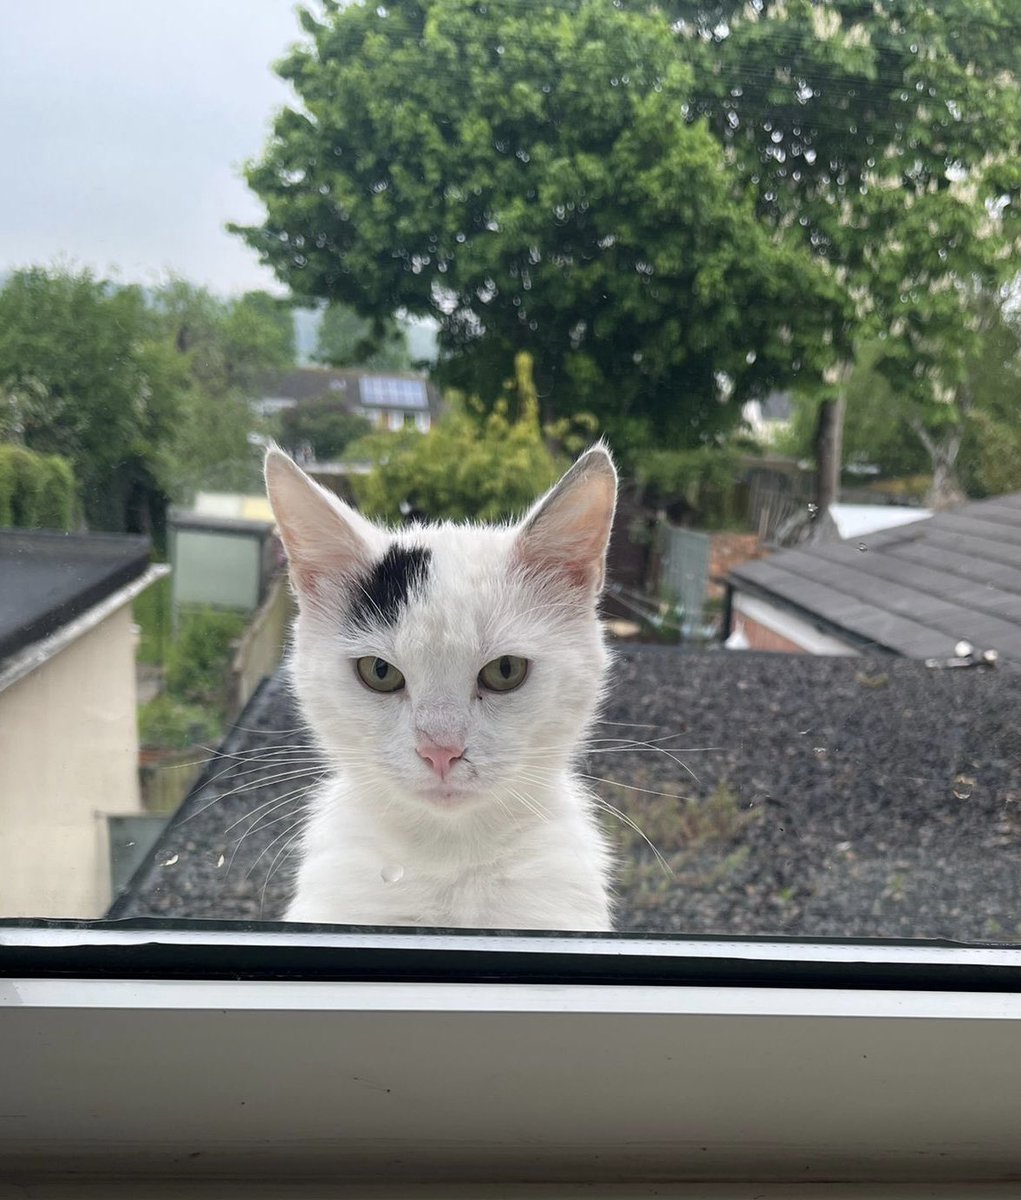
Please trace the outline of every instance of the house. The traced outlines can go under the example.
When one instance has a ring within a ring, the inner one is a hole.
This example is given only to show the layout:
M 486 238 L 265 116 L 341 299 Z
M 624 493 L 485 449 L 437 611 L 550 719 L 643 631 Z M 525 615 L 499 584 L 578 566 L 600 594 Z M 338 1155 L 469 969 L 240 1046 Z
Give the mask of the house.
M 261 397 L 253 405 L 261 416 L 270 416 L 301 403 L 327 399 L 338 401 L 351 413 L 364 416 L 380 429 L 397 430 L 410 426 L 426 433 L 439 414 L 440 397 L 438 390 L 421 376 L 411 373 L 378 373 L 320 368 L 302 368 L 264 376 L 260 386 Z
M 95 918 L 103 914 L 111 898 L 111 822 L 140 814 L 136 713 L 135 632 L 130 601 L 168 570 L 151 564 L 147 538 L 0 530 L 0 912 L 3 916 Z
M 1002 661 L 1021 663 L 1021 493 L 963 504 L 953 510 L 865 534 L 857 513 L 843 514 L 857 521 L 855 538 L 782 551 L 765 560 L 743 564 L 729 574 L 727 613 L 723 637 L 740 628 L 751 649 L 851 656 L 876 649 L 911 658 L 948 658 L 963 641 L 979 652 L 994 650 Z
M 764 445 L 770 445 L 782 431 L 789 427 L 793 412 L 793 403 L 789 392 L 775 390 L 768 393 L 764 398 L 747 401 L 742 407 L 742 416 L 756 439 Z

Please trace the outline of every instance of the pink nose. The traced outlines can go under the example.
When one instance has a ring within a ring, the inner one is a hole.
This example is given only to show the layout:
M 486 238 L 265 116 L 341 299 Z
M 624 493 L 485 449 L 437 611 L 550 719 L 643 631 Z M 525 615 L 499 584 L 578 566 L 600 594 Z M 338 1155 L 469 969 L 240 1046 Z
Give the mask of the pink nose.
M 417 752 L 443 780 L 450 770 L 452 762 L 460 758 L 464 752 L 464 746 L 440 746 L 427 741 L 417 747 Z

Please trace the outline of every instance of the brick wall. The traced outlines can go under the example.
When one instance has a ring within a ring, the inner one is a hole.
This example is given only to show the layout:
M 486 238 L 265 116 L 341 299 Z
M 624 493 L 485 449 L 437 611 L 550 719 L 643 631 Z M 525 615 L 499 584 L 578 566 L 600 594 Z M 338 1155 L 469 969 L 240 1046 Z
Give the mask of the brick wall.
M 787 653 L 806 653 L 805 649 L 794 642 L 754 620 L 736 612 L 734 618 L 735 628 L 740 627 L 748 641 L 751 650 Z
M 736 533 L 716 533 L 711 535 L 710 542 L 709 580 L 707 588 L 707 599 L 721 598 L 724 592 L 724 586 L 713 581 L 723 578 L 731 571 L 745 562 L 765 557 L 767 552 L 761 544 L 757 535 Z

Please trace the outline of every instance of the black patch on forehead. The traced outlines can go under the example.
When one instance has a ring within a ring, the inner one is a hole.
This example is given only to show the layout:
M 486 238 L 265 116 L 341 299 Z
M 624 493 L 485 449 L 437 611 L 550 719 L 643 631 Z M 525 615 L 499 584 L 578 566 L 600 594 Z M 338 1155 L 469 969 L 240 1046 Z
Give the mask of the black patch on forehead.
M 391 545 L 383 557 L 355 587 L 350 612 L 352 622 L 363 626 L 395 624 L 412 591 L 421 589 L 428 575 L 431 552 L 428 548 Z

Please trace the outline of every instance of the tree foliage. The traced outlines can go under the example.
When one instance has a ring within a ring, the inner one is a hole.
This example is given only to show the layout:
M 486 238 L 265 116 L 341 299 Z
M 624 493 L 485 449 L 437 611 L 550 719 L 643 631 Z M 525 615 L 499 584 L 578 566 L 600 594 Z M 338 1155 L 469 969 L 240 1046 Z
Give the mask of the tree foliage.
M 369 476 L 353 476 L 351 482 L 360 505 L 369 515 L 395 521 L 411 516 L 426 519 L 499 521 L 521 513 L 557 476 L 567 463 L 553 456 L 543 440 L 531 358 L 523 352 L 515 360 L 515 378 L 488 412 L 477 401 L 454 395 L 448 397 L 448 411 L 427 434 L 408 431 L 374 436 L 349 449 L 349 456 L 367 452 L 375 461 Z
M 76 493 L 74 475 L 67 461 L 59 456 L 37 454 L 17 444 L 0 444 L 0 526 L 71 531 L 74 522 Z
M 385 7 L 328 5 L 322 21 L 302 14 L 308 38 L 279 68 L 301 101 L 280 114 L 263 158 L 248 169 L 248 181 L 267 208 L 264 224 L 239 230 L 296 294 L 344 303 L 377 322 L 398 310 L 437 319 L 443 378 L 490 402 L 498 393 L 504 364 L 523 349 L 533 352 L 546 421 L 587 408 L 621 441 L 632 444 L 665 438 L 695 445 L 737 422 L 741 397 L 820 364 L 828 353 L 819 330 L 833 322 L 840 291 L 804 250 L 757 219 L 753 199 L 705 123 L 687 120 L 694 75 L 662 13 L 630 10 L 612 0 L 543 0 L 527 7 L 505 0 L 478 5 L 456 0 L 401 0 Z
M 256 292 L 227 302 L 176 279 L 151 293 L 96 278 L 90 271 L 32 268 L 14 273 L 0 289 L 0 438 L 21 442 L 30 450 L 67 459 L 78 483 L 85 521 L 92 529 L 157 531 L 167 499 L 184 500 L 199 486 L 257 486 L 258 473 L 247 436 L 254 423 L 248 402 L 261 370 L 290 364 L 294 356 L 290 309 L 265 294 Z
M 114 286 L 84 271 L 30 269 L 14 273 L 0 291 L 0 391 L 8 411 L 7 423 L 28 448 L 44 454 L 57 454 L 69 460 L 81 489 L 81 498 L 88 525 L 102 529 L 123 529 L 132 525 L 133 507 L 157 487 L 152 469 L 152 447 L 173 436 L 177 379 L 169 356 L 151 335 L 151 321 L 141 289 Z
M 768 0 L 755 4 L 725 0 L 712 6 L 682 2 L 673 6 L 697 79 L 693 114 L 707 120 L 756 190 L 758 214 L 773 227 L 790 231 L 838 279 L 855 311 L 853 334 L 857 341 L 883 340 L 872 366 L 887 379 L 911 429 L 931 458 L 939 501 L 954 495 L 953 462 L 973 403 L 969 365 L 988 329 L 979 298 L 992 295 L 1017 272 L 1021 213 L 1021 108 L 1018 97 L 1021 56 L 1021 8 L 1012 0 L 887 0 L 877 5 L 851 0 Z M 827 398 L 850 377 L 845 365 L 829 374 Z
M 326 306 L 318 331 L 315 357 L 317 361 L 338 368 L 356 366 L 375 371 L 401 371 L 411 369 L 411 358 L 405 331 L 398 321 L 390 317 L 377 322 L 360 317 L 349 305 L 336 303 Z
M 327 398 L 300 403 L 283 411 L 280 417 L 280 444 L 293 453 L 309 447 L 316 460 L 322 462 L 338 459 L 351 443 L 371 433 L 373 425 L 364 417 L 352 413 L 339 401 Z

